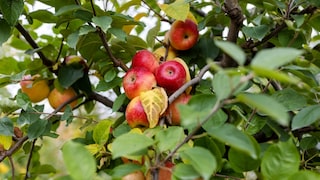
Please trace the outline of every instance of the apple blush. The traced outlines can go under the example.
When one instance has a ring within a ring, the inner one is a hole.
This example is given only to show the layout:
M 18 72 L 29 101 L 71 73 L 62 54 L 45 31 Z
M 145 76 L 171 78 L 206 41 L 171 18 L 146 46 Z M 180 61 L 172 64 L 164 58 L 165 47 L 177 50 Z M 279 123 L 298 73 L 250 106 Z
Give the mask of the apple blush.
M 199 35 L 198 29 L 196 23 L 189 19 L 184 20 L 186 21 L 177 20 L 173 23 L 169 31 L 169 38 L 170 44 L 174 49 L 181 50 L 187 50 L 194 46 L 196 43 L 198 39 Z

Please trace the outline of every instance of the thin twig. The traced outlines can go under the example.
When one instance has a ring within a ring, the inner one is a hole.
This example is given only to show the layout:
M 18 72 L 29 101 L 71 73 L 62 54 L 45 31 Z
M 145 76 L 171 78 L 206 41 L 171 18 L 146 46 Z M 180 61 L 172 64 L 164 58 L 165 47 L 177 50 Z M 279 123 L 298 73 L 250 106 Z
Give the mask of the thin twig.
M 145 0 L 141 0 L 148 8 L 150 11 L 154 12 L 155 15 L 159 17 L 161 21 L 167 22 L 171 24 L 174 22 L 164 17 L 159 13 L 154 10 L 155 9 L 151 7 Z
M 32 145 L 31 146 L 29 155 L 26 167 L 26 173 L 24 179 L 25 180 L 27 180 L 30 176 L 29 171 L 31 163 L 32 158 L 33 156 L 33 152 L 35 145 L 37 139 L 35 139 L 32 141 Z
M 11 167 L 11 169 L 12 173 L 11 171 L 12 176 L 12 180 L 15 180 L 15 170 L 14 163 L 12 157 L 13 156 L 9 156 L 9 160 Z

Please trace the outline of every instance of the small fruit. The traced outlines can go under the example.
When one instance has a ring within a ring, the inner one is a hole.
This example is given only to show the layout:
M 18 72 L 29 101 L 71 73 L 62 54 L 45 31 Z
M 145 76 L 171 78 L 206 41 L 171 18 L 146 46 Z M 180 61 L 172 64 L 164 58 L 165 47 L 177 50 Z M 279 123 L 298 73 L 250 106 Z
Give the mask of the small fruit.
M 52 108 L 56 109 L 66 102 L 67 101 L 77 96 L 77 93 L 72 89 L 74 88 L 69 88 L 62 91 L 57 90 L 59 89 L 54 88 L 50 93 L 48 97 L 49 103 L 50 104 Z M 72 108 L 76 106 L 77 104 L 77 100 L 75 100 L 68 104 L 72 107 L 70 108 Z M 65 109 L 65 107 L 60 110 L 62 113 Z
M 138 171 L 133 172 L 126 175 L 127 176 L 122 177 L 122 180 L 145 180 L 145 177 L 142 171 L 138 170 Z
M 155 55 L 159 62 L 162 61 L 170 59 L 174 59 L 177 56 L 175 50 L 170 47 L 169 47 L 167 55 L 167 56 L 165 59 L 166 51 L 167 51 L 165 47 L 160 47 L 156 49 L 153 53 Z
M 36 80 L 41 77 L 38 75 L 30 76 L 32 75 L 27 75 L 23 77 L 22 81 L 20 81 L 21 91 L 26 94 L 27 94 L 31 102 L 35 102 L 33 103 L 39 102 L 43 100 L 48 97 L 50 90 L 47 80 Z
M 147 116 L 142 105 L 139 95 L 131 100 L 127 106 L 125 113 L 126 119 L 128 124 L 131 128 L 138 127 L 149 127 L 149 122 L 147 118 Z
M 133 56 L 132 61 L 132 68 L 137 67 L 143 67 L 147 69 L 151 72 L 154 73 L 156 69 L 159 65 L 159 62 L 155 55 L 151 52 L 147 50 L 143 50 L 139 51 Z
M 191 98 L 191 95 L 189 94 L 184 93 L 182 94 L 170 104 L 166 112 L 166 115 L 168 119 L 172 126 L 173 125 L 180 125 L 180 114 L 178 109 L 178 105 L 183 104 L 187 104 Z
M 86 73 L 89 69 L 89 68 L 86 62 L 83 57 L 75 55 L 68 55 L 70 56 L 66 56 L 64 59 L 64 63 L 67 65 L 79 65 L 83 66 L 83 67 Z
M 167 92 L 169 95 L 178 89 L 185 83 L 186 79 L 186 72 L 182 64 L 176 61 L 167 61 L 163 63 L 162 63 L 156 71 L 155 76 L 156 76 L 156 80 L 159 86 L 163 87 Z
M 168 61 L 172 61 L 171 60 L 179 62 L 182 66 L 183 65 L 184 68 L 186 72 L 186 79 L 185 83 L 191 80 L 191 77 L 188 65 L 186 64 L 184 60 L 178 57 L 176 57 L 172 59 L 168 59 Z M 185 92 L 188 94 L 191 92 L 192 88 L 192 86 L 189 86 L 186 90 Z
M 187 50 L 194 46 L 198 40 L 199 34 L 197 27 L 197 26 L 192 20 L 188 19 L 187 19 L 184 21 L 178 20 L 173 23 L 169 32 L 169 37 L 170 45 L 174 48 L 178 50 Z
M 136 67 L 137 68 L 132 68 L 128 71 L 126 73 L 124 77 L 123 78 L 123 87 L 126 95 L 129 99 L 133 99 L 135 97 L 140 95 L 140 93 L 151 89 L 156 86 L 156 79 L 153 73 L 149 71 L 144 68 L 140 68 Z

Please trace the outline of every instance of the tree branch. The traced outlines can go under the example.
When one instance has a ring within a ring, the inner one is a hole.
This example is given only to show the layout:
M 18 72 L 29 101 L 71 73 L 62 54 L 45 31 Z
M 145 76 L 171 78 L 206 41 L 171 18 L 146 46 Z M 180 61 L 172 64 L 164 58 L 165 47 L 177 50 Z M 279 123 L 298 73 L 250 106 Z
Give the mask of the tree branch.
M 225 0 L 224 6 L 224 10 L 230 18 L 231 22 L 230 27 L 229 25 L 229 30 L 227 38 L 227 42 L 228 41 L 236 43 L 237 42 L 238 34 L 243 22 L 244 18 L 241 8 L 238 3 L 238 0 Z M 231 57 L 226 54 L 224 54 L 222 61 L 222 67 L 233 67 L 237 66 L 237 64 Z
M 25 141 L 28 140 L 28 137 L 26 136 L 23 137 L 18 139 L 18 141 L 14 144 L 13 145 L 10 149 L 3 152 L 1 152 L 0 157 L 0 162 L 2 162 L 6 157 L 10 157 L 11 155 L 15 153 L 16 150 L 20 148 Z
M 15 26 L 19 32 L 23 35 L 26 40 L 31 46 L 34 49 L 39 49 L 39 46 L 37 44 L 32 38 L 27 30 L 19 23 L 18 22 L 16 26 Z M 42 50 L 37 50 L 36 52 L 39 56 L 45 66 L 46 66 L 52 71 L 53 71 L 52 67 L 54 64 L 54 62 L 53 62 L 46 57 L 41 51 Z

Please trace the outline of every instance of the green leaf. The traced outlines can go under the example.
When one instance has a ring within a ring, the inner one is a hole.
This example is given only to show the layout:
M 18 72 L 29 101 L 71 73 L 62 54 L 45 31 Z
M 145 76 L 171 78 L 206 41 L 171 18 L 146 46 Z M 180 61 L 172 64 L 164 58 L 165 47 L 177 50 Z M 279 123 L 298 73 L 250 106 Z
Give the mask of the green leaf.
M 98 26 L 105 32 L 109 29 L 112 22 L 112 18 L 108 16 L 101 16 L 99 17 L 93 17 L 92 19 L 93 23 L 94 23 Z
M 70 47 L 74 49 L 76 49 L 77 44 L 79 39 L 79 32 L 76 31 L 76 32 L 69 34 L 69 36 L 67 38 L 67 43 L 69 46 Z
M 10 26 L 4 19 L 0 19 L 0 35 L 1 33 L 0 40 L 0 46 L 5 42 L 8 40 L 11 35 L 12 28 Z
M 244 172 L 254 170 L 258 168 L 260 164 L 260 159 L 256 159 L 252 158 L 249 154 L 245 153 L 234 148 L 231 148 L 228 152 L 228 158 L 231 166 L 235 171 L 240 172 Z
M 84 74 L 82 64 L 81 67 L 77 67 L 72 65 L 67 65 L 69 66 L 61 66 L 63 67 L 59 68 L 58 75 L 58 79 L 60 84 L 63 88 L 67 88 L 71 86 L 73 84 L 79 79 L 83 77 Z
M 313 180 L 320 179 L 320 174 L 314 171 L 306 170 L 302 170 L 300 171 L 299 171 L 290 176 L 288 180 Z
M 273 70 L 266 68 L 262 67 L 258 67 L 254 66 L 256 67 L 252 67 L 253 70 L 256 75 L 259 76 L 269 78 L 274 80 L 278 80 L 278 81 L 286 83 L 295 84 L 297 85 L 302 84 L 301 80 L 295 76 L 293 75 L 289 75 L 282 72 L 278 70 Z
M 133 163 L 129 163 L 125 164 L 122 164 L 118 166 L 116 166 L 113 170 L 112 168 L 111 174 L 113 178 L 120 178 L 130 173 L 137 171 L 141 169 L 141 166 Z
M 180 142 L 182 142 L 185 136 L 184 131 L 182 127 L 172 126 L 170 127 L 168 127 L 168 128 L 158 132 L 155 136 L 155 140 L 158 142 L 157 147 L 158 147 L 160 152 L 164 152 L 170 150 L 171 150 L 177 146 Z
M 318 120 L 319 120 L 320 114 L 320 105 L 316 104 L 318 105 L 314 105 L 310 106 L 304 108 L 300 111 L 293 117 L 292 124 L 292 130 L 295 130 L 300 128 L 305 127 L 310 125 Z
M 112 158 L 114 159 L 123 156 L 140 154 L 142 151 L 142 153 L 146 153 L 148 147 L 154 144 L 154 141 L 150 138 L 142 134 L 132 133 L 127 133 L 125 134 L 124 134 L 115 139 L 112 144 Z
M 248 37 L 250 37 L 258 40 L 261 41 L 269 31 L 269 26 L 265 25 L 259 25 L 261 26 L 257 26 L 251 27 L 245 26 L 242 28 L 242 32 Z
M 292 48 L 274 48 L 272 49 L 266 49 L 259 51 L 253 59 L 251 63 L 251 66 L 254 67 L 259 67 L 272 70 L 272 69 L 276 69 L 280 67 L 281 66 L 285 65 L 292 61 L 296 58 L 303 53 L 303 51 Z
M 113 122 L 109 120 L 102 120 L 96 125 L 93 131 L 93 138 L 96 143 L 100 145 L 102 145 L 106 143 L 109 137 L 110 131 L 110 127 L 112 126 Z
M 192 179 L 196 179 L 201 176 L 200 175 L 192 166 L 193 165 L 180 163 L 176 165 L 175 166 L 173 170 L 173 176 L 177 177 L 179 179 L 183 179 L 187 180 Z
M 73 118 L 73 112 L 71 106 L 68 104 L 65 108 L 63 115 L 61 117 L 61 121 L 65 121 L 64 120 L 67 122 L 67 126 L 72 122 Z
M 112 108 L 113 112 L 116 112 L 120 109 L 127 99 L 127 98 L 125 94 L 122 94 L 118 96 L 115 100 L 113 104 L 113 107 Z
M 184 163 L 192 165 L 193 168 L 206 180 L 210 179 L 210 178 L 217 168 L 217 164 L 216 159 L 211 152 L 204 148 L 200 147 L 193 147 L 181 152 L 180 157 L 181 155 L 181 158 Z
M 252 107 L 253 108 L 257 108 L 257 110 L 261 112 L 266 114 L 271 117 L 277 122 L 282 125 L 287 126 L 288 126 L 289 122 L 289 116 L 286 108 L 281 104 L 271 97 L 264 94 L 258 94 L 242 93 L 236 96 L 239 101 L 244 103 Z
M 38 11 L 31 12 L 29 15 L 34 19 L 36 19 L 42 22 L 47 23 L 55 23 L 58 19 L 54 14 L 49 11 L 45 10 L 36 10 Z
M 215 41 L 215 43 L 218 47 L 233 59 L 240 65 L 242 65 L 244 64 L 246 60 L 246 56 L 242 49 L 240 47 L 233 43 L 226 41 Z
M 313 136 L 306 136 L 308 137 L 304 137 L 303 140 L 302 138 L 299 144 L 300 148 L 304 150 L 306 150 L 311 149 L 316 147 L 319 141 L 317 137 Z
M 223 125 L 218 127 L 206 126 L 204 128 L 208 133 L 211 136 L 215 139 L 216 139 L 230 146 L 231 147 L 244 152 L 249 155 L 254 159 L 257 159 L 259 156 L 259 151 L 258 153 L 254 142 L 249 137 L 249 136 L 244 133 L 231 124 L 225 124 Z
M 4 117 L 0 119 L 0 133 L 1 135 L 12 136 L 14 133 L 14 128 L 12 120 L 7 117 Z
M 273 95 L 272 93 L 272 97 L 282 104 L 290 111 L 298 110 L 306 106 L 307 104 L 307 102 L 306 98 L 293 89 L 291 88 L 285 88 L 285 89 L 278 91 L 276 91 Z
M 83 8 L 79 5 L 74 5 L 75 4 L 71 5 L 65 5 L 58 9 L 60 10 L 56 11 L 55 16 L 60 16 L 66 13 L 72 12 L 74 11 Z
M 30 99 L 29 98 L 27 94 L 26 96 L 26 94 L 19 91 L 17 95 L 16 94 L 16 99 L 18 106 L 19 106 L 24 110 L 28 109 L 31 105 Z
M 294 174 L 299 171 L 300 157 L 299 152 L 294 144 L 290 138 L 287 142 L 279 142 L 276 144 L 271 145 L 266 151 L 263 156 L 261 166 L 261 172 L 265 180 L 266 179 L 277 179 L 280 177 L 286 178 Z
M 38 119 L 32 123 L 30 125 L 28 128 L 27 133 L 30 140 L 35 139 L 41 136 L 45 133 L 47 124 L 48 124 L 48 121 L 46 120 L 40 119 L 40 118 Z
M 70 176 L 74 179 L 79 180 L 83 180 L 94 179 L 94 177 L 96 170 L 96 162 L 94 158 L 91 154 L 85 147 L 84 145 L 72 141 L 68 141 L 63 145 L 62 150 L 63 159 L 66 166 L 66 168 Z
M 22 0 L 1 0 L 0 3 L 0 9 L 2 13 L 3 17 L 7 22 L 10 26 L 14 26 L 15 25 L 23 10 L 24 6 L 24 1 Z
M 157 21 L 156 26 L 150 29 L 148 32 L 146 40 L 148 45 L 149 45 L 149 47 L 153 48 L 156 40 L 156 38 L 160 30 L 160 21 Z
M 190 8 L 189 3 L 184 0 L 177 0 L 172 3 L 168 5 L 166 4 L 160 5 L 161 10 L 163 10 L 166 14 L 168 16 L 177 20 L 181 20 L 184 21 L 186 19 Z
M 15 58 L 9 57 L 5 57 L 0 60 L 0 74 L 11 75 L 14 73 L 16 73 L 20 71 L 19 69 L 17 60 L 13 59 Z
M 122 41 L 126 41 L 127 35 L 122 29 L 118 28 L 110 28 L 109 27 L 108 32 L 114 35 L 117 39 Z

